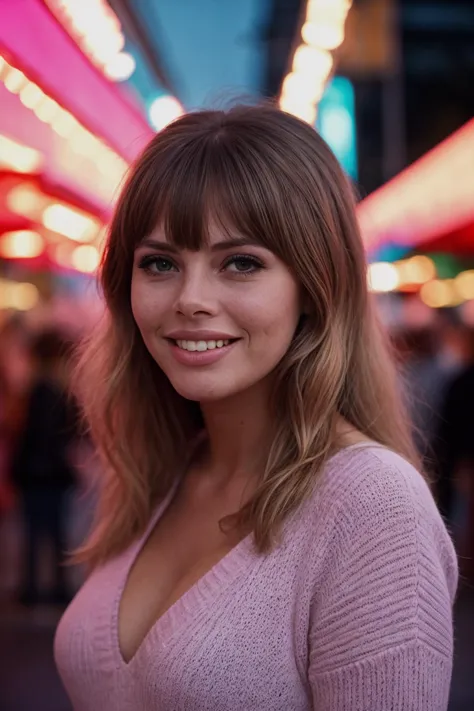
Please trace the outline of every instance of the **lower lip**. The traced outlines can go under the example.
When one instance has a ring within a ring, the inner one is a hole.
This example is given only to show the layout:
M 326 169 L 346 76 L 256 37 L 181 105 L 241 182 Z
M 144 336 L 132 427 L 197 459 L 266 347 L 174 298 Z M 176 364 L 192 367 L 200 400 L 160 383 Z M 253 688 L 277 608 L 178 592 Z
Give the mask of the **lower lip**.
M 183 365 L 200 366 L 210 365 L 218 361 L 231 351 L 237 342 L 235 341 L 219 348 L 210 349 L 205 351 L 191 351 L 185 350 L 176 345 L 174 342 L 170 341 L 170 345 L 171 351 L 176 360 Z

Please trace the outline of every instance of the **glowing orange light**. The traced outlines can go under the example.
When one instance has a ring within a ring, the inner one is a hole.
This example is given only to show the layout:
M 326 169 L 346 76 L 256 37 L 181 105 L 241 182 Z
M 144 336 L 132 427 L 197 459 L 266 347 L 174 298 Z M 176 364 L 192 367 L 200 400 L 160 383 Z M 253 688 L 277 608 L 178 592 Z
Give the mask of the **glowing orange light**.
M 51 97 L 46 94 L 35 84 L 16 68 L 11 66 L 0 54 L 0 80 L 9 84 L 10 90 L 18 91 L 20 99 L 25 106 L 33 111 L 37 118 L 51 126 L 55 132 L 63 138 L 67 138 L 73 151 L 94 161 L 98 166 L 104 177 L 102 183 L 104 190 L 108 192 L 116 189 L 128 167 L 127 163 L 122 157 L 107 146 L 104 142 L 81 125 L 71 113 L 64 109 Z M 4 137 L 0 136 L 0 141 L 3 141 L 3 156 L 0 145 L 0 164 L 21 172 L 32 172 L 38 169 L 37 163 L 42 161 L 42 156 L 38 152 L 32 153 L 33 149 L 11 142 L 7 145 Z M 79 5 L 86 7 L 85 2 L 80 1 Z M 19 148 L 25 149 L 21 154 Z
M 110 79 L 119 81 L 129 77 L 134 70 L 135 66 L 128 57 L 124 60 L 121 55 L 125 40 L 119 19 L 105 0 L 44 0 L 50 9 L 92 62 L 103 71 Z
M 316 82 L 308 82 L 304 76 L 295 72 L 290 72 L 285 78 L 283 82 L 280 103 L 285 102 L 293 103 L 297 106 L 301 101 L 315 103 L 320 99 L 324 90 L 324 86 L 320 83 Z
M 60 109 L 58 103 L 49 97 L 45 95 L 43 99 L 33 108 L 35 115 L 42 121 L 46 123 L 50 123 L 56 116 Z
M 136 65 L 135 60 L 131 54 L 124 52 L 120 52 L 104 66 L 104 72 L 108 78 L 117 81 L 125 81 L 133 74 Z
M 342 25 L 320 24 L 316 24 L 306 21 L 301 30 L 302 37 L 306 44 L 310 46 L 316 46 L 326 50 L 331 50 L 335 49 L 341 45 L 344 39 L 344 28 Z
M 96 237 L 100 228 L 100 223 L 94 218 L 78 210 L 57 203 L 49 206 L 44 210 L 42 217 L 42 221 L 45 227 L 53 231 L 61 234 L 75 241 L 84 242 L 90 241 Z
M 0 256 L 7 258 L 33 258 L 39 256 L 42 252 L 44 248 L 44 242 L 40 234 L 36 232 L 28 230 L 23 230 L 5 233 L 0 239 Z
M 74 117 L 68 112 L 60 108 L 59 110 L 51 121 L 51 126 L 56 133 L 66 138 L 72 135 L 76 131 L 80 129 L 80 125 Z
M 39 302 L 39 293 L 37 287 L 30 283 L 20 283 L 4 279 L 0 279 L 0 308 L 5 309 L 12 309 L 26 311 L 34 307 Z
M 26 216 L 35 219 L 44 208 L 48 202 L 48 198 L 44 194 L 40 192 L 34 184 L 27 183 L 23 183 L 12 188 L 7 195 L 6 200 L 7 207 L 14 213 Z
M 82 245 L 75 248 L 71 256 L 71 261 L 74 267 L 78 270 L 85 273 L 93 273 L 97 268 L 99 264 L 100 258 L 99 250 L 94 245 Z
M 455 277 L 454 282 L 456 289 L 460 295 L 462 297 L 466 300 L 474 299 L 474 270 L 469 270 L 462 272 Z
M 20 91 L 19 97 L 23 104 L 28 108 L 32 109 L 35 107 L 44 99 L 45 95 L 43 91 L 37 86 L 31 82 L 28 82 L 26 86 Z
M 183 109 L 180 103 L 172 96 L 162 96 L 155 100 L 150 107 L 149 112 L 150 122 L 157 131 L 161 130 L 172 121 L 182 115 Z
M 326 79 L 330 72 L 333 64 L 333 59 L 331 54 L 325 50 L 301 44 L 296 50 L 293 61 L 293 71 L 302 74 L 313 74 L 324 79 Z
M 3 79 L 5 87 L 11 92 L 16 94 L 20 92 L 27 82 L 27 78 L 25 76 L 21 71 L 17 69 L 12 67 Z
M 396 266 L 390 263 L 379 262 L 381 263 L 371 263 L 368 268 L 368 285 L 370 290 L 372 291 L 381 293 L 394 291 L 399 286 L 399 274 Z
M 453 279 L 449 279 L 443 280 L 435 279 L 423 285 L 420 290 L 420 299 L 428 306 L 435 308 L 452 307 L 461 304 L 464 300 L 457 292 Z
M 3 135 L 0 135 L 0 166 L 12 169 L 18 172 L 26 173 L 35 172 L 41 167 L 43 160 L 42 154 L 38 151 Z
M 333 57 L 328 50 L 334 50 L 344 41 L 344 26 L 347 14 L 351 4 L 351 0 L 307 0 L 305 18 L 301 32 L 302 41 L 296 49 L 293 58 L 292 69 L 283 82 L 279 102 L 282 109 L 294 114 L 309 123 L 314 124 L 317 111 L 316 106 L 322 95 L 333 66 Z
M 417 255 L 413 257 L 396 263 L 399 270 L 401 285 L 421 285 L 435 278 L 436 276 L 436 268 L 432 259 L 424 255 Z

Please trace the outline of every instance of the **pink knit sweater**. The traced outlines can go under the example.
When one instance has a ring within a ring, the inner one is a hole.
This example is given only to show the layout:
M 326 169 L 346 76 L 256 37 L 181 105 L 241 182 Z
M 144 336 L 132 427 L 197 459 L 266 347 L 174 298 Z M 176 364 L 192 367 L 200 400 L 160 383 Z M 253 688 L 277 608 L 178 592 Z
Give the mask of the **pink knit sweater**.
M 330 460 L 313 495 L 287 523 L 281 544 L 266 556 L 256 554 L 249 536 L 204 576 L 156 622 L 130 662 L 125 663 L 119 650 L 117 624 L 119 603 L 129 570 L 161 511 L 156 512 L 146 534 L 127 551 L 92 573 L 60 621 L 55 640 L 55 659 L 75 711 L 363 711 L 447 711 L 453 652 L 452 611 L 458 576 L 455 552 L 425 481 L 406 461 L 383 447 L 355 445 L 340 452 Z

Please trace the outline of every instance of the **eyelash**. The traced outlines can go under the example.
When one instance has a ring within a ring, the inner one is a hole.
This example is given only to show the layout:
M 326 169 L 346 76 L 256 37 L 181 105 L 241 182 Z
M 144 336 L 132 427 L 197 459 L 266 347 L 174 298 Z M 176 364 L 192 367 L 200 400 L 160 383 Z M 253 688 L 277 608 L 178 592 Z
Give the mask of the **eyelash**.
M 252 255 L 240 254 L 236 254 L 228 258 L 224 261 L 223 268 L 227 268 L 230 264 L 234 264 L 239 261 L 243 261 L 248 263 L 252 265 L 252 269 L 248 271 L 239 271 L 233 272 L 244 276 L 253 274 L 265 268 L 263 262 L 256 257 Z
M 138 268 L 150 274 L 155 276 L 161 273 L 167 273 L 167 269 L 162 272 L 158 272 L 152 271 L 151 267 L 158 262 L 166 262 L 170 264 L 174 264 L 169 258 L 153 255 L 148 255 L 141 258 L 138 264 Z
M 226 259 L 222 265 L 222 269 L 226 269 L 229 265 L 234 264 L 239 261 L 244 261 L 252 265 L 252 269 L 247 271 L 235 271 L 234 274 L 238 274 L 245 277 L 252 275 L 265 268 L 263 263 L 259 259 L 252 255 L 240 254 L 236 254 Z M 138 262 L 138 267 L 150 275 L 155 276 L 168 273 L 172 269 L 161 271 L 154 271 L 150 268 L 158 262 L 165 262 L 173 266 L 175 266 L 172 260 L 167 257 L 154 255 L 146 255 Z

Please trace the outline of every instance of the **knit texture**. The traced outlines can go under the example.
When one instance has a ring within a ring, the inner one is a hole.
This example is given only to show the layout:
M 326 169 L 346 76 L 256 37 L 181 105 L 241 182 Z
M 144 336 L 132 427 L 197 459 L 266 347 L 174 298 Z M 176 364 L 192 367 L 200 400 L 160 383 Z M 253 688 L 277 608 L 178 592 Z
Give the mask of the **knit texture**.
M 92 573 L 65 613 L 56 632 L 55 653 L 57 665 L 75 711 L 441 711 L 447 710 L 453 658 L 452 608 L 459 576 L 454 548 L 425 481 L 415 469 L 396 454 L 378 445 L 357 445 L 341 451 L 328 462 L 313 494 L 286 523 L 281 543 L 266 556 L 254 551 L 251 537 L 246 538 L 178 600 L 154 625 L 132 659 L 125 664 L 118 641 L 118 613 L 120 600 L 131 566 L 162 511 L 155 515 L 144 536 L 128 550 Z

